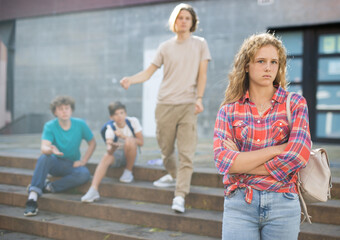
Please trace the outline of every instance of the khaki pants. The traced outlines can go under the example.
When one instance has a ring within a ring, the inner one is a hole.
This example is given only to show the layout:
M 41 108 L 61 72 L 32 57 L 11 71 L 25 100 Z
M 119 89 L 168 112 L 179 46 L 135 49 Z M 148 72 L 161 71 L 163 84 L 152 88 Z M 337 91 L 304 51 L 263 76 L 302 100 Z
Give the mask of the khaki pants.
M 175 196 L 180 196 L 185 197 L 190 191 L 191 178 L 193 171 L 193 160 L 194 158 L 197 140 L 197 133 L 196 129 L 197 121 L 197 116 L 194 114 L 195 110 L 195 104 L 184 104 L 176 105 L 158 104 L 156 108 L 155 115 L 157 127 L 157 138 L 159 146 L 161 150 L 163 162 L 164 165 L 169 174 L 173 177 L 177 179 L 176 184 Z M 177 139 L 177 147 L 179 158 L 179 166 L 177 170 L 177 167 L 175 153 L 175 142 Z

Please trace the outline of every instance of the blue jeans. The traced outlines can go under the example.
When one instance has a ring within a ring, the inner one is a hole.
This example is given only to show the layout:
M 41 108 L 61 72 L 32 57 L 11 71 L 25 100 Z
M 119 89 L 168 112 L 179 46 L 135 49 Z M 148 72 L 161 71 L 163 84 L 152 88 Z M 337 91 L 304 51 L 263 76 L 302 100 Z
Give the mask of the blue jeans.
M 288 193 L 278 193 L 274 192 L 253 190 L 253 199 L 251 204 L 248 204 L 245 200 L 245 188 L 241 189 L 238 189 L 229 196 L 225 196 L 222 232 L 222 240 L 273 240 L 271 239 L 279 240 L 297 240 L 300 229 L 300 206 L 298 194 Z
M 77 167 L 73 167 L 73 162 L 71 161 L 58 158 L 52 155 L 46 155 L 42 154 L 38 159 L 33 175 L 29 192 L 33 191 L 37 192 L 40 197 L 42 194 L 42 190 L 44 186 L 47 175 L 50 174 L 53 176 L 61 177 L 61 178 L 51 183 L 52 192 L 60 192 L 83 184 L 87 182 L 90 178 L 90 173 L 86 166 Z

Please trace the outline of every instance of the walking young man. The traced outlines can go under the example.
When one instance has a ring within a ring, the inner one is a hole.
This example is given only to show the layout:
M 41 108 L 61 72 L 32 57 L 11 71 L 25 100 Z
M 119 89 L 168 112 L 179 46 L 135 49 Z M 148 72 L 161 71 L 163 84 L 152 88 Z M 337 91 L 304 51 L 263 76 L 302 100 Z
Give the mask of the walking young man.
M 120 82 L 123 88 L 128 89 L 130 85 L 145 82 L 152 76 L 157 69 L 164 65 L 164 75 L 158 95 L 158 101 L 155 113 L 157 128 L 157 139 L 161 150 L 163 162 L 168 174 L 153 183 L 158 187 L 167 187 L 176 186 L 172 207 L 175 212 L 183 213 L 185 210 L 185 196 L 189 193 L 190 189 L 191 178 L 193 170 L 193 160 L 195 152 L 197 137 L 196 124 L 197 126 L 197 114 L 201 113 L 204 109 L 202 100 L 206 85 L 208 61 L 211 59 L 207 43 L 204 38 L 193 36 L 192 33 L 196 30 L 198 22 L 197 16 L 193 8 L 187 4 L 179 4 L 174 9 L 169 19 L 169 28 L 177 35 L 161 44 L 151 65 L 146 69 L 132 76 L 123 78 Z M 174 153 L 176 139 L 179 157 L 179 167 L 177 168 L 176 159 Z

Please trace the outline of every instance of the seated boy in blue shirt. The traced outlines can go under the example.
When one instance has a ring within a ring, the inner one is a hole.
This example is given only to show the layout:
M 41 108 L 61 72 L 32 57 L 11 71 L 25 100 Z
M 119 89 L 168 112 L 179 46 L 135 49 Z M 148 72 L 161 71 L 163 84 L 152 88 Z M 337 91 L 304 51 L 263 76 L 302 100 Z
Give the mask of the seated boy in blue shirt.
M 113 167 L 118 167 L 125 166 L 124 172 L 120 178 L 120 182 L 128 183 L 132 182 L 134 178 L 132 172 L 133 167 L 136 159 L 138 146 L 143 146 L 143 141 L 142 128 L 137 118 L 133 117 L 127 117 L 126 108 L 121 102 L 115 102 L 110 104 L 108 108 L 111 120 L 105 124 L 102 130 L 102 135 L 106 142 L 107 146 L 107 150 L 102 158 L 95 171 L 91 186 L 86 194 L 81 199 L 82 202 L 92 202 L 99 199 L 100 197 L 98 190 L 101 181 L 106 174 L 107 169 L 113 164 Z
M 78 118 L 71 117 L 75 107 L 75 103 L 73 99 L 67 96 L 59 96 L 50 103 L 50 109 L 56 118 L 45 123 L 42 135 L 41 148 L 42 153 L 37 162 L 29 189 L 29 196 L 26 203 L 25 216 L 35 216 L 38 212 L 38 206 L 37 202 L 38 198 L 42 193 L 55 192 L 60 192 L 86 183 L 90 178 L 90 173 L 86 166 L 85 166 L 95 149 L 96 143 L 92 133 L 85 121 Z M 89 147 L 81 159 L 80 146 L 83 139 L 87 141 Z M 53 182 L 45 182 L 48 174 L 55 176 L 62 177 Z

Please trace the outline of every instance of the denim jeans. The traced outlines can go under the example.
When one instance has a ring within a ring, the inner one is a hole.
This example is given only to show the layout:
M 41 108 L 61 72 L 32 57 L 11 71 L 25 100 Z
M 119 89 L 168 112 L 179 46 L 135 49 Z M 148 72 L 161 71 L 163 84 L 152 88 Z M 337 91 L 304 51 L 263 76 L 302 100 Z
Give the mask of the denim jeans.
M 51 183 L 52 192 L 60 192 L 83 184 L 87 182 L 90 178 L 90 173 L 86 166 L 77 167 L 73 167 L 73 162 L 71 161 L 58 158 L 52 155 L 46 155 L 42 154 L 39 158 L 36 165 L 29 190 L 37 192 L 40 197 L 42 194 L 42 190 L 44 186 L 47 175 L 51 174 L 52 176 L 61 177 L 61 178 Z
M 253 199 L 251 204 L 248 204 L 245 200 L 245 188 L 238 189 L 229 196 L 225 196 L 222 232 L 222 239 L 225 240 L 277 240 L 297 240 L 300 229 L 300 205 L 298 197 L 298 194 L 288 193 L 281 193 L 253 190 Z

